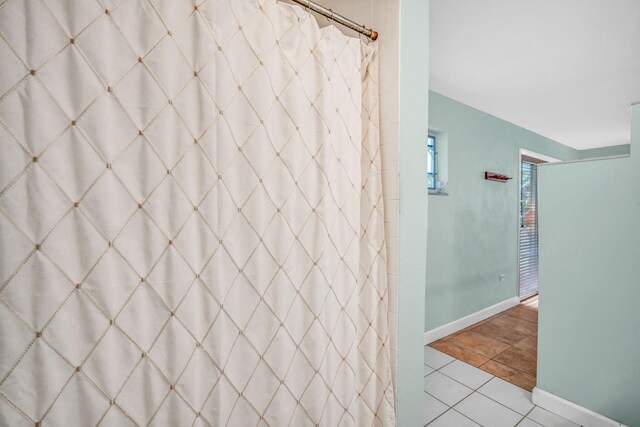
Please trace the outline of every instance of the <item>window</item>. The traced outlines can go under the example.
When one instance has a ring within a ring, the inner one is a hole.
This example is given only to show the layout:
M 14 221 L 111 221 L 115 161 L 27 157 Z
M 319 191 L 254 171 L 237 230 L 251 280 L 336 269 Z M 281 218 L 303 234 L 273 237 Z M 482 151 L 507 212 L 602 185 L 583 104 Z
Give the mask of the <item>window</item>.
M 427 170 L 428 176 L 428 189 L 432 190 L 436 190 L 437 186 L 437 162 L 436 158 L 437 154 L 437 143 L 435 134 L 430 133 L 428 136 L 427 152 L 428 158 Z
M 538 292 L 539 275 L 539 248 L 538 225 L 538 213 L 537 209 L 538 205 L 537 190 L 538 185 L 537 176 L 537 164 L 526 161 L 523 156 L 521 163 L 520 214 L 519 247 L 519 277 L 520 297 L 523 298 L 534 294 Z

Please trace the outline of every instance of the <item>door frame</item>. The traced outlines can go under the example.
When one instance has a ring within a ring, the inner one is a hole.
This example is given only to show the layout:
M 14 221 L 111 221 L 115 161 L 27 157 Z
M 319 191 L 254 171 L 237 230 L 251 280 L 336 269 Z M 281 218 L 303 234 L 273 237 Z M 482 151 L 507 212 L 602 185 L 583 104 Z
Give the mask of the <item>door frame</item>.
M 525 156 L 539 160 L 544 163 L 554 163 L 561 162 L 562 160 L 526 149 L 522 148 L 519 148 L 518 157 L 518 172 L 517 181 L 518 185 L 517 189 L 518 193 L 517 199 L 516 230 L 516 288 L 517 296 L 521 301 L 532 296 L 531 294 L 523 297 L 520 293 L 521 291 L 520 282 L 520 219 L 522 175 L 522 157 Z

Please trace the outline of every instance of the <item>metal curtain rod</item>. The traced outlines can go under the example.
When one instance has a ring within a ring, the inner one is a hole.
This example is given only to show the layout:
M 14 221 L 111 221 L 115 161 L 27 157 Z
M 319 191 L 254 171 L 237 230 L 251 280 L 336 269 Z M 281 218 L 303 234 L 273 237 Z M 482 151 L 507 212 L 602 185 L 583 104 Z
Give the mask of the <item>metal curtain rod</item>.
M 310 0 L 292 0 L 292 1 L 309 9 L 325 17 L 359 33 L 375 41 L 378 37 L 378 32 L 375 31 L 357 23 L 341 15 L 336 13 L 331 9 L 329 9 Z

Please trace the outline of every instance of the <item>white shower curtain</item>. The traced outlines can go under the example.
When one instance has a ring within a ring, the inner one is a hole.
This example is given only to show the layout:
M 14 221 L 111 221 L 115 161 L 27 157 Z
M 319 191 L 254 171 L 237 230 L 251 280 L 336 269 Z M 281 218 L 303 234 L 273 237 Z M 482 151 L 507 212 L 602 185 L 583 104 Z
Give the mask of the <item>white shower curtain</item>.
M 362 426 L 395 424 L 389 330 L 378 118 L 376 47 L 346 36 L 333 27 L 321 29 L 303 9 L 267 0 L 77 0 L 10 0 L 0 4 L 0 390 L 0 426 Z

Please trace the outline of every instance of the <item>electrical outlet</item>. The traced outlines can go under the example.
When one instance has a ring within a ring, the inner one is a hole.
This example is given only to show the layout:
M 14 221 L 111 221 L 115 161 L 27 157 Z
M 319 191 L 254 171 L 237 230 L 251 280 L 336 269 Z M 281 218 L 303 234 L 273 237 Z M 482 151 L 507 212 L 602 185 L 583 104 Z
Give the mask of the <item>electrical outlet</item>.
M 500 274 L 499 277 L 499 281 L 501 282 L 505 281 L 506 277 L 506 275 L 504 274 Z

